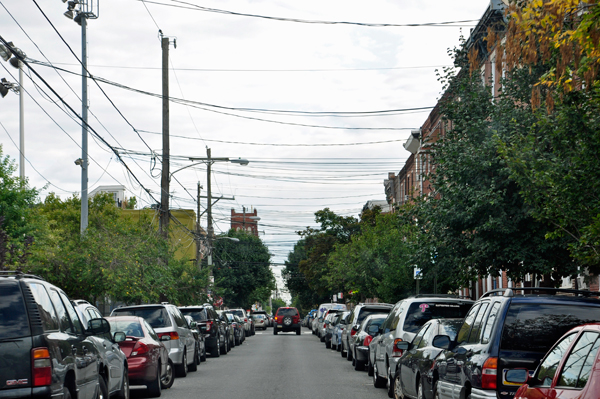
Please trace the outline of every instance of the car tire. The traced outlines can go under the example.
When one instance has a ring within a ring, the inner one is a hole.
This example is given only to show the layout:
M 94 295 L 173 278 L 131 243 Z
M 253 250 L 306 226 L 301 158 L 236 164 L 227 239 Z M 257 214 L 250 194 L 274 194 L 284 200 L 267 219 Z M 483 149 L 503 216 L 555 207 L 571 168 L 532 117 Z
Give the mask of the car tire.
M 341 355 L 342 357 L 346 357 L 347 355 L 346 350 L 345 352 L 343 342 L 341 345 L 340 343 L 341 349 L 340 348 Z
M 97 399 L 109 399 L 108 389 L 105 381 L 102 375 L 98 375 L 99 384 L 99 388 L 98 392 Z
M 353 355 L 351 350 L 350 349 L 347 349 L 346 353 L 347 351 L 346 357 L 348 361 L 352 361 L 353 359 Z
M 373 368 L 373 364 L 371 362 L 369 358 L 367 369 L 368 376 L 370 376 L 372 377 L 374 372 Z
M 205 362 L 207 359 L 206 343 L 204 346 L 203 353 L 202 353 L 200 358 L 201 362 Z
M 273 334 L 276 335 L 278 334 L 278 330 L 275 328 L 274 327 Z
M 147 392 L 149 397 L 160 397 L 162 393 L 162 382 L 160 372 L 161 374 L 160 368 L 161 370 L 160 364 L 159 362 L 157 369 L 156 378 L 156 379 L 151 382 L 147 386 Z
M 386 380 L 378 375 L 377 367 L 378 366 L 374 365 L 374 370 L 372 378 L 374 387 L 377 388 L 384 388 L 386 384 Z
M 336 350 L 337 349 L 337 345 L 334 345 L 332 342 L 330 346 L 330 347 L 332 350 Z
M 178 365 L 177 368 L 177 376 L 181 378 L 182 378 L 186 377 L 188 372 L 187 357 L 186 349 L 184 346 L 182 360 L 182 364 Z
M 300 328 L 296 330 L 296 335 L 301 335 L 301 329 Z
M 223 346 L 221 348 L 221 355 L 227 355 L 228 351 L 228 339 L 226 339 Z
M 356 356 L 354 356 L 354 360 L 353 363 L 355 371 L 363 371 L 365 366 L 363 362 L 356 359 Z
M 70 390 L 65 386 L 63 386 L 63 399 L 71 399 L 72 397 Z
M 331 341 L 329 341 L 325 340 L 325 346 L 328 350 L 329 349 L 331 348 Z
M 417 392 L 417 399 L 424 399 L 423 387 L 423 383 L 421 378 L 419 376 L 419 382 L 417 386 L 418 391 Z
M 174 382 L 175 377 L 174 374 L 174 369 L 172 361 L 169 359 L 167 362 L 167 370 L 165 376 L 160 378 L 160 384 L 162 389 L 167 389 L 171 388 Z M 159 365 L 159 376 L 160 374 L 160 363 Z
M 402 388 L 402 386 L 400 378 L 400 374 L 398 370 L 397 370 L 394 383 L 394 394 L 393 398 L 396 399 L 404 399 L 405 397 Z
M 388 366 L 387 373 L 387 379 L 386 383 L 387 393 L 389 398 L 394 398 L 394 396 L 395 378 L 391 378 L 391 370 L 390 366 Z
M 128 373 L 128 371 L 125 367 L 123 370 L 123 375 L 122 380 L 121 389 L 117 392 L 116 397 L 120 399 L 130 399 L 130 391 Z
M 217 342 L 216 346 L 212 349 L 211 354 L 212 357 L 219 357 L 220 355 L 220 340 L 217 336 Z
M 197 371 L 197 367 L 199 363 L 199 356 L 197 346 L 195 346 L 193 362 L 188 366 L 189 370 L 189 371 L 193 372 Z

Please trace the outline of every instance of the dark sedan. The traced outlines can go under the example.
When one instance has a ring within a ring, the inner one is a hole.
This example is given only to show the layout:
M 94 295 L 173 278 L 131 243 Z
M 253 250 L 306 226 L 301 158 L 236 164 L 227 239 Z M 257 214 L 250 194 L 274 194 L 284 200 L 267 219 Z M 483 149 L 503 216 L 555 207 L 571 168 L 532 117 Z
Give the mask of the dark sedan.
M 398 348 L 406 351 L 399 361 L 395 376 L 395 397 L 406 398 L 432 399 L 434 396 L 434 377 L 431 372 L 433 363 L 438 356 L 443 350 L 433 346 L 433 339 L 438 335 L 445 335 L 449 336 L 451 340 L 454 340 L 463 323 L 463 318 L 457 319 L 433 319 L 425 323 L 417 333 L 412 342 L 402 341 L 398 343 Z
M 111 326 L 111 331 L 126 333 L 126 340 L 118 343 L 127 358 L 130 385 L 145 385 L 150 396 L 155 397 L 161 396 L 161 389 L 171 387 L 174 381 L 173 368 L 166 348 L 150 325 L 143 318 L 136 316 L 114 316 L 105 318 Z
M 364 319 L 356 333 L 352 338 L 354 341 L 354 352 L 352 361 L 356 371 L 363 371 L 369 360 L 369 345 L 374 337 L 379 334 L 379 330 L 387 316 L 387 314 L 371 314 Z

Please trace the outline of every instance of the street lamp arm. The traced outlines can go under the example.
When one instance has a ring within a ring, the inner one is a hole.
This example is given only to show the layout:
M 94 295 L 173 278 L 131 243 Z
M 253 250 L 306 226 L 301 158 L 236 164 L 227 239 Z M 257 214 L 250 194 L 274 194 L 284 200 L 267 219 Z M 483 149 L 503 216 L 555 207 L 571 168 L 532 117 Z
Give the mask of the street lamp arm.
M 179 171 L 180 171 L 184 169 L 194 166 L 205 163 L 206 162 L 196 162 L 178 169 L 169 174 L 169 181 L 170 181 L 172 176 Z

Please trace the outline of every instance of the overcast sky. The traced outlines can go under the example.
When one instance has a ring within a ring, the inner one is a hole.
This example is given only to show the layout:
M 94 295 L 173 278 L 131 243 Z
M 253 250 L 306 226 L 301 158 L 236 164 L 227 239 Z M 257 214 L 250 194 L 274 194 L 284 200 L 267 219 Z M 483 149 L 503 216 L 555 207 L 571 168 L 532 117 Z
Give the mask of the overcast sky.
M 295 232 L 314 225 L 314 212 L 327 207 L 344 216 L 357 216 L 367 200 L 385 200 L 383 181 L 389 172 L 399 172 L 409 154 L 401 147 L 412 129 L 422 126 L 430 110 L 367 114 L 371 112 L 434 107 L 442 89 L 435 70 L 452 63 L 446 50 L 457 45 L 462 30 L 467 35 L 490 3 L 485 0 L 374 0 L 368 1 L 342 0 L 248 0 L 155 0 L 99 0 L 98 18 L 88 21 L 88 70 L 99 82 L 89 81 L 89 124 L 102 139 L 89 134 L 89 191 L 101 185 L 124 185 L 128 196 L 136 196 L 141 208 L 160 201 L 160 156 L 162 152 L 161 55 L 159 29 L 177 44 L 170 46 L 170 117 L 172 171 L 190 164 L 189 157 L 205 157 L 209 147 L 213 157 L 246 158 L 251 162 L 247 167 L 219 161 L 213 165 L 212 194 L 236 198 L 232 201 L 221 200 L 215 205 L 216 233 L 228 231 L 230 210 L 258 209 L 260 236 L 269 247 L 275 264 L 282 264 L 298 239 Z M 58 0 L 0 0 L 0 35 L 40 63 L 29 62 L 25 79 L 25 140 L 26 174 L 32 186 L 41 189 L 42 199 L 51 191 L 64 198 L 81 192 L 81 168 L 73 163 L 81 154 L 81 128 L 78 121 L 52 90 L 80 115 L 81 111 L 81 28 L 63 15 L 68 5 Z M 19 162 L 19 97 L 11 92 L 0 101 L 0 141 L 4 153 Z M 171 183 L 171 208 L 195 209 L 196 182 L 206 188 L 206 166 L 200 165 L 176 173 Z M 0 78 L 18 82 L 18 71 L 0 59 Z M 465 20 L 452 26 L 405 26 L 410 24 L 442 23 Z M 134 178 L 102 140 L 118 151 Z M 361 24 L 331 24 L 322 22 L 355 22 Z M 404 26 L 371 26 L 381 23 Z

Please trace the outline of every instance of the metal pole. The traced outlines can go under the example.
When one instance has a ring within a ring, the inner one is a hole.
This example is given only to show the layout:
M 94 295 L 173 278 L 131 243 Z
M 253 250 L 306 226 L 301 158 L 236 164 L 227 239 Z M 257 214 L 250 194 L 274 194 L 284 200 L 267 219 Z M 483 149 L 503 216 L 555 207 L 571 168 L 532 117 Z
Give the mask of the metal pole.
M 200 201 L 201 187 L 200 182 L 198 182 L 197 187 L 197 212 L 196 235 L 196 264 L 199 270 L 201 270 L 201 264 L 200 253 L 201 255 L 200 246 L 201 241 L 200 236 Z
M 82 127 L 82 157 L 81 191 L 81 234 L 84 234 L 88 224 L 88 115 L 87 70 L 87 37 L 86 33 L 87 17 L 85 13 L 81 13 L 82 43 L 82 118 L 83 122 Z
M 20 126 L 20 175 L 21 179 L 25 179 L 25 150 L 24 127 L 24 100 L 23 77 L 23 63 L 20 61 L 18 61 L 19 69 L 19 92 Z
M 169 135 L 169 93 L 168 70 L 168 61 L 169 37 L 162 37 L 161 43 L 162 49 L 162 114 L 163 144 L 162 165 L 161 190 L 160 232 L 165 239 L 168 237 L 169 213 L 169 180 L 170 158 Z
M 212 281 L 213 275 L 212 264 L 212 253 L 213 245 L 212 247 L 213 235 L 213 228 L 212 211 L 211 170 L 212 163 L 211 158 L 211 149 L 207 147 L 207 236 L 208 252 L 207 263 L 209 270 L 209 277 Z

